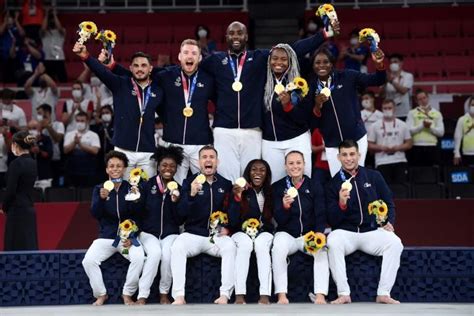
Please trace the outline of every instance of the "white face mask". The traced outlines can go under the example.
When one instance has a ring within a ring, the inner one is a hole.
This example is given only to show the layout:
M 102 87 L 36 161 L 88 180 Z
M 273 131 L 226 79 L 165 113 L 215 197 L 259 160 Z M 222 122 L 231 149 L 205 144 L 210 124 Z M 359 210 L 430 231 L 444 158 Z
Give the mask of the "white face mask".
M 363 99 L 361 103 L 364 109 L 368 109 L 372 107 L 372 101 L 368 99 Z
M 83 131 L 86 129 L 86 123 L 82 122 L 76 122 L 76 124 L 77 130 L 82 132 Z
M 29 134 L 35 137 L 37 137 L 39 134 L 38 130 L 34 129 L 30 130 L 29 129 Z
M 96 77 L 91 77 L 90 81 L 90 85 L 94 87 L 96 87 L 100 85 L 101 83 L 100 79 Z
M 163 129 L 155 129 L 155 134 L 159 135 L 157 136 L 161 138 L 163 135 Z
M 474 105 L 472 105 L 469 107 L 469 111 L 470 115 L 474 115 Z
M 110 122 L 111 122 L 112 116 L 111 114 L 103 114 L 102 116 L 102 120 L 107 123 Z
M 44 119 L 43 115 L 38 114 L 37 116 L 37 120 L 40 121 L 42 121 Z
M 393 117 L 393 110 L 384 110 L 383 113 L 383 117 L 389 119 Z
M 75 90 L 72 90 L 72 97 L 75 99 L 80 99 L 82 96 L 82 91 L 77 89 L 73 89 Z
M 207 35 L 207 31 L 204 29 L 200 29 L 197 34 L 198 34 L 199 38 L 205 38 Z
M 400 69 L 400 65 L 397 63 L 391 63 L 389 66 L 390 70 L 393 72 L 398 72 Z
M 313 22 L 310 22 L 307 26 L 308 31 L 313 32 L 317 30 L 317 24 Z
M 353 45 L 357 45 L 359 42 L 357 38 L 351 38 L 350 40 L 350 44 Z

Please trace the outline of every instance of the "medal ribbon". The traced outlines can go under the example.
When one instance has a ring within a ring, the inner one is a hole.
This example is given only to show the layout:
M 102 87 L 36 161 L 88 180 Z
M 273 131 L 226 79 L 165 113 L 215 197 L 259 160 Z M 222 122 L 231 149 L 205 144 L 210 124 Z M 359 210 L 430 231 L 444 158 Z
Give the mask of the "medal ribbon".
M 138 103 L 141 119 L 142 121 L 151 93 L 151 85 L 148 85 L 144 90 L 144 101 L 143 101 L 141 92 L 140 91 L 136 82 L 135 82 L 132 77 L 132 79 L 131 79 L 134 91 L 135 91 Z
M 286 180 L 287 189 L 291 188 L 293 185 L 292 185 L 290 176 L 288 176 L 287 175 Z M 298 190 L 301 186 L 303 183 L 305 179 L 304 176 L 298 183 L 294 185 L 294 187 Z
M 342 168 L 341 168 L 339 172 L 341 179 L 343 182 L 347 180 L 347 179 Z M 358 172 L 358 170 L 356 173 L 349 178 L 349 182 L 352 178 L 355 178 Z
M 244 65 L 246 59 L 247 51 L 245 51 L 240 60 L 237 69 L 236 68 L 235 64 L 230 54 L 230 51 L 228 54 L 230 67 L 231 67 L 234 77 L 234 81 L 240 81 L 241 74 L 243 69 L 243 65 Z
M 333 91 L 335 84 L 334 85 L 334 80 L 331 79 L 334 79 L 330 76 L 328 79 L 329 88 L 328 86 L 328 88 L 332 91 Z M 322 89 L 326 87 L 320 79 L 318 79 L 318 90 L 321 91 Z
M 159 189 L 162 194 L 165 192 L 165 188 L 160 175 L 157 175 L 156 178 L 157 184 Z
M 185 73 L 181 72 L 181 77 L 183 90 L 185 103 L 186 107 L 191 107 L 191 101 L 197 82 L 198 73 L 197 72 L 191 82 L 189 89 L 188 88 L 188 80 L 184 74 Z

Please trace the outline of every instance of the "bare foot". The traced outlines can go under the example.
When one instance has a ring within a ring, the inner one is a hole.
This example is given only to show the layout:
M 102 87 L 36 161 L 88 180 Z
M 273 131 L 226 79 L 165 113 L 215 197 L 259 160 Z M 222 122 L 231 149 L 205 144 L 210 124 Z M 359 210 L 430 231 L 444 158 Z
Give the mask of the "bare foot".
M 227 304 L 228 302 L 228 298 L 226 296 L 222 295 L 213 302 L 216 304 Z
M 235 304 L 246 304 L 245 297 L 244 295 L 235 295 Z
M 180 296 L 176 297 L 176 298 L 172 304 L 173 305 L 185 305 L 186 303 L 185 298 L 184 300 L 184 296 Z
M 108 295 L 106 294 L 104 295 L 100 295 L 102 296 L 97 297 L 96 301 L 91 305 L 95 306 L 99 306 L 103 305 L 108 298 Z
M 265 295 L 260 295 L 260 297 L 258 301 L 258 305 L 259 304 L 269 305 L 270 303 L 270 301 L 269 296 Z
M 315 300 L 314 299 L 314 304 L 322 305 L 327 304 L 325 297 L 326 296 L 320 293 L 316 293 Z
M 134 303 L 137 305 L 146 305 L 146 298 L 140 298 Z
M 400 302 L 399 301 L 394 299 L 387 295 L 378 295 L 376 299 L 377 304 L 378 303 L 387 304 L 400 304 Z
M 169 299 L 168 294 L 161 294 L 160 292 L 160 304 L 166 305 L 171 304 L 171 301 Z
M 130 295 L 122 295 L 123 300 L 125 305 L 135 305 L 135 303 Z
M 335 300 L 330 303 L 333 304 L 347 304 L 351 303 L 351 299 L 349 295 L 341 295 Z
M 286 295 L 286 293 L 278 293 L 278 299 L 277 304 L 289 304 L 289 301 Z

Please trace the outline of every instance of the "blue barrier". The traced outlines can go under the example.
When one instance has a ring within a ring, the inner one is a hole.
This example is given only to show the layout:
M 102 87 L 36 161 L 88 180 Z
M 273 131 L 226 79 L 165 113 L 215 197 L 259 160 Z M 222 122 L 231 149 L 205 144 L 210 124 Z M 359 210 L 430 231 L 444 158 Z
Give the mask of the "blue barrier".
M 0 253 L 0 306 L 90 304 L 93 300 L 89 283 L 81 264 L 85 250 L 69 251 L 7 252 Z M 406 248 L 403 253 L 396 283 L 391 295 L 403 302 L 474 302 L 474 248 Z M 189 303 L 210 303 L 218 296 L 220 281 L 220 260 L 203 254 L 188 260 L 187 268 L 186 299 Z M 349 282 L 351 288 L 353 301 L 374 301 L 380 272 L 381 259 L 358 252 L 346 257 Z M 312 257 L 300 253 L 289 257 L 288 277 L 289 281 L 288 296 L 291 302 L 309 302 L 308 295 L 313 286 Z M 126 260 L 119 255 L 115 255 L 102 264 L 103 277 L 109 294 L 109 303 L 121 303 L 121 289 L 123 285 L 128 265 Z M 258 280 L 254 255 L 252 257 L 247 286 L 247 302 L 256 302 L 258 298 Z M 157 302 L 159 276 L 157 276 L 148 302 Z M 329 298 L 336 298 L 335 285 L 331 280 Z

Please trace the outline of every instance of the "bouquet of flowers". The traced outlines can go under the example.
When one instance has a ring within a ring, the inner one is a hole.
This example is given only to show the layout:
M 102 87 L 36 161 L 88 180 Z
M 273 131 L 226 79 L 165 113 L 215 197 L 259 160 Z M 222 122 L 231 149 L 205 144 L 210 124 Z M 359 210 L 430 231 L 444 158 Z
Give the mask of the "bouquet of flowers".
M 322 233 L 315 233 L 314 231 L 310 231 L 304 235 L 304 250 L 305 252 L 313 255 L 319 250 L 323 248 L 326 244 L 326 236 Z
M 309 88 L 307 83 L 305 79 L 301 77 L 295 77 L 293 81 L 287 84 L 286 89 L 290 94 L 291 96 L 291 103 L 294 105 L 298 104 L 300 100 L 304 98 L 308 93 L 309 92 Z
M 383 56 L 383 52 L 379 49 L 380 37 L 374 29 L 370 28 L 363 28 L 359 33 L 359 42 L 362 43 L 366 41 L 368 41 L 370 45 L 370 51 L 376 55 L 376 57 L 380 57 Z
M 109 30 L 101 30 L 94 39 L 101 41 L 103 44 L 103 48 L 107 50 L 108 54 L 108 56 L 112 56 L 112 51 L 115 46 L 117 37 L 115 33 L 113 31 Z
M 384 224 L 388 216 L 388 209 L 387 205 L 383 200 L 379 199 L 369 203 L 368 207 L 368 211 L 369 215 L 375 215 L 377 224 L 380 225 Z
M 138 188 L 138 185 L 141 180 L 146 181 L 148 180 L 148 176 L 144 170 L 140 168 L 135 168 L 131 170 L 129 178 L 129 182 L 131 186 L 130 190 L 124 198 L 128 201 L 134 201 L 140 198 L 141 195 Z
M 320 5 L 315 13 L 316 16 L 320 17 L 323 23 L 326 32 L 330 35 L 335 35 L 332 27 L 331 22 L 339 20 L 338 19 L 337 14 L 333 5 L 327 3 L 325 4 Z
M 215 211 L 210 215 L 209 224 L 210 234 L 211 240 L 210 238 L 211 243 L 214 243 L 214 237 L 219 234 L 223 226 L 227 225 L 228 223 L 228 216 L 226 213 L 219 211 Z
M 245 221 L 242 225 L 242 230 L 251 238 L 254 243 L 255 239 L 259 233 L 262 226 L 262 224 L 259 219 L 254 218 L 250 218 Z
M 78 43 L 83 44 L 92 36 L 90 35 L 95 35 L 97 32 L 97 27 L 95 23 L 91 21 L 84 21 L 79 24 L 79 28 L 77 32 L 79 36 L 79 38 L 77 41 Z
M 120 223 L 117 235 L 112 245 L 116 248 L 118 246 L 119 242 L 124 243 L 129 239 L 131 240 L 132 245 L 136 246 L 140 246 L 140 244 L 137 239 L 139 230 L 138 227 L 134 221 L 130 219 L 127 219 Z M 128 255 L 129 254 L 129 250 L 125 247 L 122 251 L 123 256 L 124 255 Z

